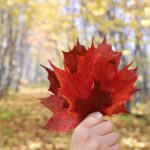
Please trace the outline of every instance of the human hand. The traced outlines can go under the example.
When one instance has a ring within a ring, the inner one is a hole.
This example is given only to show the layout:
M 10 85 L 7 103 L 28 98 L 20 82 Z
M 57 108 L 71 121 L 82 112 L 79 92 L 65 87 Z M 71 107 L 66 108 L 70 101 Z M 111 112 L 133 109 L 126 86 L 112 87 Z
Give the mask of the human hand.
M 121 150 L 120 146 L 118 143 L 119 138 L 118 133 L 114 132 L 114 128 L 112 123 L 109 121 L 105 121 L 102 114 L 98 112 L 96 112 L 89 115 L 75 128 L 73 132 L 70 146 L 70 150 Z

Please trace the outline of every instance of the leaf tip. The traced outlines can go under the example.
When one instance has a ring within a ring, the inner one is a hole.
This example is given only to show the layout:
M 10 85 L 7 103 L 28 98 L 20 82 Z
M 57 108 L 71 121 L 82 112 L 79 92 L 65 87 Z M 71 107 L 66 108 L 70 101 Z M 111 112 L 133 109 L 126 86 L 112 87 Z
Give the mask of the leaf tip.
M 71 49 L 68 43 L 68 48 L 70 52 L 71 50 Z
M 42 67 L 48 72 L 51 70 L 45 66 L 41 64 L 39 65 Z
M 107 37 L 106 36 L 108 35 L 105 35 L 102 42 L 104 45 L 107 41 Z
M 91 47 L 95 47 L 94 44 L 94 37 L 93 35 L 92 40 Z
M 79 38 L 78 36 L 77 38 L 77 43 L 76 41 L 77 45 L 80 45 Z

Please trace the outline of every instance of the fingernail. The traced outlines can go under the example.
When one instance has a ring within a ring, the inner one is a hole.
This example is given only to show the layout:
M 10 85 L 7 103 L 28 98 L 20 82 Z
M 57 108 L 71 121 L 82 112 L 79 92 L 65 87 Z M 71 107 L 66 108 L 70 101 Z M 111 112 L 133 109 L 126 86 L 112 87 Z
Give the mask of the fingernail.
M 98 120 L 103 118 L 102 117 L 103 115 L 99 112 L 95 112 L 91 114 L 90 115 L 90 116 Z

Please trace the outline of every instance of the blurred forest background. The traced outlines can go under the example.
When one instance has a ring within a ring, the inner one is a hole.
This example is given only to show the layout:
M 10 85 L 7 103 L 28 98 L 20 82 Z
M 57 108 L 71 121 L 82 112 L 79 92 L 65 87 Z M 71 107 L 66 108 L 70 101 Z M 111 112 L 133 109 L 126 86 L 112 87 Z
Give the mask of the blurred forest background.
M 48 133 L 40 129 L 44 121 L 48 119 L 49 112 L 39 105 L 35 97 L 40 97 L 50 94 L 45 92 L 48 87 L 48 84 L 46 72 L 40 66 L 40 64 L 47 65 L 49 59 L 58 66 L 62 68 L 63 56 L 61 50 L 68 51 L 68 43 L 71 48 L 76 42 L 76 38 L 79 37 L 81 43 L 89 47 L 93 36 L 95 39 L 95 44 L 98 44 L 107 33 L 108 43 L 111 43 L 116 50 L 123 50 L 123 56 L 121 66 L 124 66 L 134 60 L 133 67 L 139 66 L 137 87 L 142 90 L 133 97 L 131 108 L 132 116 L 125 115 L 118 117 L 111 118 L 114 122 L 122 136 L 121 141 L 124 150 L 146 150 L 150 149 L 149 137 L 150 130 L 149 126 L 150 122 L 150 72 L 150 1 L 148 0 L 62 0 L 0 0 L 0 140 L 0 149 L 3 150 L 63 150 L 67 150 L 68 148 L 70 133 L 64 134 Z M 41 113 L 39 115 L 39 109 Z

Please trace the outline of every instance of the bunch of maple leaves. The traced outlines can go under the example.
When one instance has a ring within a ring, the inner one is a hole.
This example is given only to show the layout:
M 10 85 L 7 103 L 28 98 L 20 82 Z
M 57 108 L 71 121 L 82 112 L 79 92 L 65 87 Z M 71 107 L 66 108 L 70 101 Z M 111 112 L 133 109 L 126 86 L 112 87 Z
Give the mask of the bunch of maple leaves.
M 99 111 L 104 115 L 109 115 L 121 113 L 126 113 L 125 104 L 130 98 L 132 94 L 139 90 L 133 85 L 137 79 L 137 75 L 136 74 L 137 68 L 130 70 L 128 69 L 132 63 L 131 63 L 120 70 L 118 68 L 122 54 L 121 52 L 113 51 L 111 45 L 107 44 L 105 37 L 102 43 L 95 47 L 92 39 L 91 47 L 87 49 L 77 41 L 77 43 L 71 51 L 67 52 L 63 52 L 64 56 L 64 69 L 62 70 L 55 66 L 50 62 L 53 70 L 43 66 L 48 72 L 48 78 L 50 82 L 50 86 L 49 90 L 53 93 L 47 98 L 42 98 L 41 103 L 53 112 L 53 116 L 49 119 L 48 123 L 44 127 L 45 129 L 59 131 L 57 132 L 67 131 L 74 128 L 89 114 L 93 112 Z

